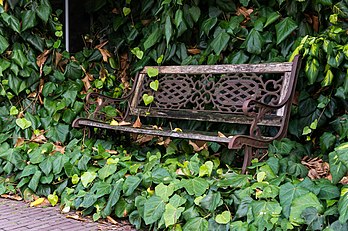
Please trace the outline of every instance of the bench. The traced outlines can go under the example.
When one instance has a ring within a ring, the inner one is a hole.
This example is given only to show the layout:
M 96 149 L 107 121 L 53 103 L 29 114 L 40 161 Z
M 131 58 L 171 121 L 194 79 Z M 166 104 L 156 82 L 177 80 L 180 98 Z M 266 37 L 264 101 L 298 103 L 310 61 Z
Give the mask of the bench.
M 113 98 L 95 93 L 88 94 L 86 98 L 87 108 L 95 110 L 86 118 L 78 118 L 73 121 L 73 128 L 92 127 L 131 133 L 145 134 L 155 136 L 179 138 L 224 143 L 231 149 L 244 149 L 244 160 L 242 168 L 242 173 L 246 172 L 247 167 L 254 156 L 254 148 L 259 149 L 267 148 L 272 141 L 286 137 L 292 102 L 301 61 L 300 57 L 296 56 L 292 62 L 255 64 L 170 66 L 146 67 L 136 75 L 131 92 L 120 98 Z M 159 128 L 155 126 L 131 126 L 138 117 L 159 118 L 165 120 L 203 121 L 213 124 L 208 128 L 225 129 L 232 123 L 236 129 L 230 134 L 221 135 L 218 129 L 212 132 L 167 128 Z M 117 108 L 118 115 L 114 119 L 120 121 L 131 121 L 129 126 L 113 126 L 105 114 L 105 108 L 111 106 Z M 247 132 L 238 134 L 239 127 L 247 127 Z M 149 73 L 158 70 L 158 75 L 149 78 Z M 149 104 L 145 105 L 144 98 Z

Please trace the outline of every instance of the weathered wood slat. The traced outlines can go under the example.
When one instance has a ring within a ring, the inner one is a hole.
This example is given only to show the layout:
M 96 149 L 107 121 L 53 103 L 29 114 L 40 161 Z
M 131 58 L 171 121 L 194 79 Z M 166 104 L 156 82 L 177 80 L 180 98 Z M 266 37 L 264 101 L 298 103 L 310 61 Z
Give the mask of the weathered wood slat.
M 152 135 L 157 136 L 177 138 L 208 141 L 213 142 L 229 143 L 232 137 L 219 137 L 217 133 L 216 132 L 215 137 L 213 134 L 209 135 L 205 135 L 191 132 L 179 132 L 164 130 L 149 129 L 139 128 L 135 128 L 128 126 L 114 126 L 104 123 L 87 119 L 82 119 L 82 118 L 75 121 L 75 127 L 80 126 L 97 127 L 95 128 L 109 129 L 117 131 L 127 132 L 132 133 Z
M 199 65 L 193 66 L 195 65 L 183 66 L 151 66 L 153 67 L 148 66 L 144 68 L 141 72 L 143 74 L 147 73 L 147 68 L 155 68 L 159 70 L 159 73 L 174 74 L 202 74 L 208 73 L 212 74 L 235 73 L 274 73 L 291 72 L 292 68 L 292 63 L 267 63 L 265 64 L 241 64 L 235 65 L 237 64 L 223 65 Z
M 148 108 L 142 108 L 139 107 L 135 108 L 131 108 L 130 114 L 136 116 L 140 115 L 141 116 L 165 118 L 177 119 L 188 120 L 203 121 L 223 123 L 242 124 L 250 125 L 253 122 L 254 118 L 246 116 L 242 114 L 232 114 L 216 112 L 204 111 L 177 110 L 165 110 L 156 108 L 152 108 L 150 111 Z M 277 126 L 275 127 L 281 126 L 282 117 L 274 115 L 269 115 L 264 117 L 261 121 L 259 121 L 258 125 L 267 126 Z

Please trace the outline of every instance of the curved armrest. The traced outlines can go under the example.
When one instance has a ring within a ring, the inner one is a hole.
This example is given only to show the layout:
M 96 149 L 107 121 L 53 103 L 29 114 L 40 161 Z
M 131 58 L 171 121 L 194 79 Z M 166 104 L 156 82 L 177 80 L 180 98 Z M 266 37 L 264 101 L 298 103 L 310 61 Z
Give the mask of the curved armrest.
M 263 103 L 253 99 L 249 99 L 244 102 L 242 108 L 244 114 L 248 116 L 255 117 L 256 113 L 251 111 L 250 110 L 254 107 L 250 106 L 253 104 L 258 107 L 261 108 L 265 109 L 267 111 L 279 109 L 284 106 L 284 105 L 289 102 L 287 100 L 283 100 L 283 102 L 279 104 L 275 105 L 271 105 Z

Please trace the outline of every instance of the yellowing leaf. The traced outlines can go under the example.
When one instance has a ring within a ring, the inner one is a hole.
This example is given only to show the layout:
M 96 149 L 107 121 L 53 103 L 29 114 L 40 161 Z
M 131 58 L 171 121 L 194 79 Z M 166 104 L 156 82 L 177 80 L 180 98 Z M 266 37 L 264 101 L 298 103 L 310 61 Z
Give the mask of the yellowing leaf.
M 112 126 L 118 126 L 119 124 L 116 120 L 112 120 L 110 124 Z
M 35 207 L 43 203 L 45 199 L 46 198 L 38 198 L 38 199 L 31 203 L 30 202 L 30 207 Z
M 182 129 L 180 128 L 174 128 L 173 131 L 176 132 L 182 132 Z

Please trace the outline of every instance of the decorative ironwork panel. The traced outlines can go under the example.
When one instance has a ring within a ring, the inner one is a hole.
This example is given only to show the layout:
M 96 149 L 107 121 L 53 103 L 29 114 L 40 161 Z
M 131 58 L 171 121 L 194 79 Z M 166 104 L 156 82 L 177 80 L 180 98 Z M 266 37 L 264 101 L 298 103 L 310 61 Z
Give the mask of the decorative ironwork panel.
M 212 111 L 224 113 L 242 113 L 242 109 L 243 103 L 248 99 L 255 99 L 266 104 L 275 105 L 279 102 L 284 78 L 284 73 L 270 74 L 246 73 L 230 73 L 226 74 L 160 74 L 157 78 L 159 82 L 159 86 L 158 91 L 154 91 L 149 87 L 151 82 L 156 79 L 145 76 L 139 93 L 137 107 L 140 108 L 147 108 L 142 101 L 142 94 L 154 95 L 154 100 L 150 107 L 153 109 L 179 110 L 200 111 Z

